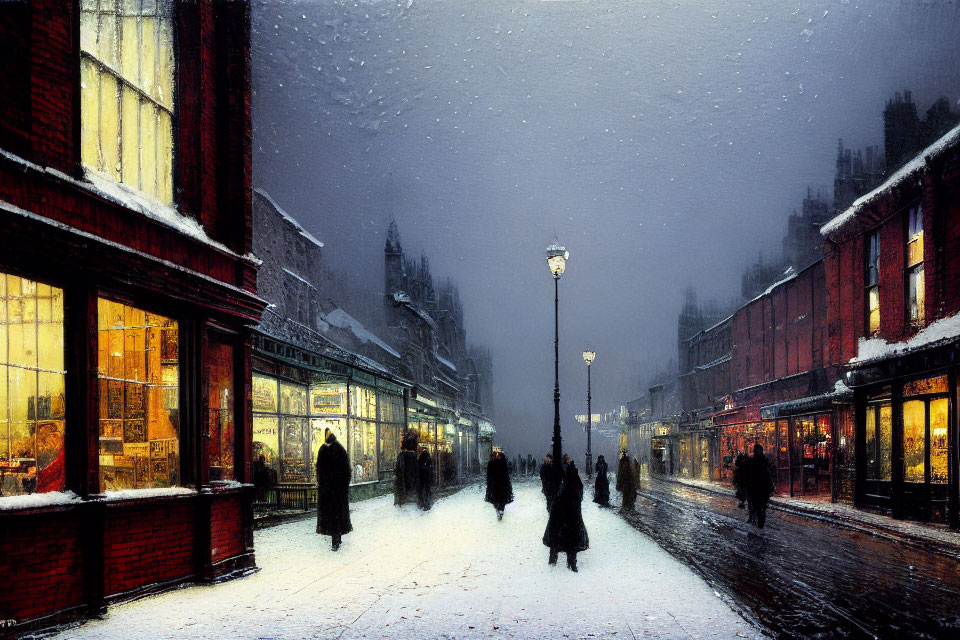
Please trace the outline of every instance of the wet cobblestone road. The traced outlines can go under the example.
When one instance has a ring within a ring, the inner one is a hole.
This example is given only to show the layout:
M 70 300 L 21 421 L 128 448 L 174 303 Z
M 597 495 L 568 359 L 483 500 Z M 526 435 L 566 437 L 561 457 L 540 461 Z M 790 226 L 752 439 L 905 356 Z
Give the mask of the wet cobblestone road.
M 742 608 L 742 614 L 781 638 L 960 638 L 960 565 L 956 558 L 804 516 L 771 509 L 763 531 L 746 523 L 746 512 L 737 508 L 735 498 L 669 482 L 645 481 L 638 498 L 636 514 L 627 518 L 635 527 L 658 542 L 666 550 L 698 571 L 714 588 L 727 594 Z

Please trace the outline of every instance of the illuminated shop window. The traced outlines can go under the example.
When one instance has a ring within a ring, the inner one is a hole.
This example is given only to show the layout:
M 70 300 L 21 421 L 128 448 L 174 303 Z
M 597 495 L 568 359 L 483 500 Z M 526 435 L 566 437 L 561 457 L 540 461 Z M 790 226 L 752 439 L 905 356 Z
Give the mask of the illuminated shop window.
M 921 483 L 926 481 L 926 474 L 928 470 L 931 483 L 946 483 L 948 472 L 947 433 L 949 398 L 943 395 L 948 392 L 948 381 L 946 376 L 936 377 L 906 382 L 904 386 L 904 396 L 909 399 L 903 403 L 904 443 L 904 471 L 905 481 Z M 927 448 L 929 444 L 929 457 L 927 457 Z
M 271 475 L 278 479 L 279 475 L 280 442 L 279 433 L 279 417 L 278 413 L 279 403 L 278 379 L 255 372 L 252 376 L 252 406 L 253 412 L 252 455 L 255 465 L 263 455 L 265 468 L 272 471 Z
M 208 342 L 207 372 L 208 376 L 208 419 L 210 480 L 234 480 L 234 347 L 211 337 Z
M 402 396 L 381 391 L 378 398 L 380 413 L 380 459 L 379 463 L 381 475 L 389 474 L 393 472 L 395 464 L 399 451 L 400 440 L 403 428 L 404 416 L 403 400 Z
M 908 318 L 912 326 L 923 326 L 925 310 L 924 311 L 925 297 L 923 260 L 924 246 L 924 233 L 922 223 L 922 211 L 919 205 L 910 209 L 908 215 L 908 225 L 906 255 L 907 284 Z
M 64 342 L 62 290 L 20 277 L 0 273 L 0 496 L 59 491 L 64 488 Z
M 892 414 L 891 406 L 889 402 L 868 405 L 866 416 L 866 439 L 867 479 L 890 481 L 892 476 L 891 472 Z
M 377 472 L 377 399 L 375 389 L 355 384 L 350 388 L 350 431 L 351 435 L 350 456 L 354 482 L 364 482 L 378 479 Z
M 866 278 L 867 325 L 868 334 L 873 335 L 879 331 L 880 323 L 879 278 L 879 231 L 869 234 L 868 243 Z
M 308 429 L 309 419 L 307 405 L 307 386 L 281 381 L 280 386 L 280 428 L 281 442 L 280 479 L 284 482 L 308 482 L 311 476 L 308 460 L 310 456 L 309 447 L 309 433 Z
M 173 157 L 174 83 L 173 0 L 80 0 L 81 163 L 87 167 L 141 191 L 165 203 L 173 203 L 172 175 Z
M 932 483 L 946 484 L 948 480 L 948 452 L 947 445 L 948 411 L 949 402 L 948 398 L 939 398 L 931 400 L 929 409 L 930 423 L 930 478 Z
M 904 480 L 908 482 L 924 482 L 925 471 L 924 467 L 925 435 L 925 402 L 918 400 L 903 402 Z
M 349 455 L 350 443 L 347 430 L 347 388 L 346 379 L 311 384 L 309 388 L 310 414 L 310 477 L 312 482 L 316 482 L 316 474 L 315 463 L 320 448 L 325 442 L 324 437 L 325 431 L 328 427 Z
M 99 435 L 100 490 L 136 489 L 175 486 L 179 484 L 178 323 L 172 319 L 116 302 L 98 299 L 98 371 L 100 388 Z

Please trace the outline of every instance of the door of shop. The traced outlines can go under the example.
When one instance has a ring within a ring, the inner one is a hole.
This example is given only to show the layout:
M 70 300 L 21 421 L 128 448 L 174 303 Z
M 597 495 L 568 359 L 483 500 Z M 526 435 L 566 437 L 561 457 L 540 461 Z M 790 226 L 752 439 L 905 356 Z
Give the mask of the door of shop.
M 830 420 L 828 415 L 793 417 L 791 452 L 791 475 L 792 495 L 803 496 L 831 495 L 832 436 L 830 426 Z

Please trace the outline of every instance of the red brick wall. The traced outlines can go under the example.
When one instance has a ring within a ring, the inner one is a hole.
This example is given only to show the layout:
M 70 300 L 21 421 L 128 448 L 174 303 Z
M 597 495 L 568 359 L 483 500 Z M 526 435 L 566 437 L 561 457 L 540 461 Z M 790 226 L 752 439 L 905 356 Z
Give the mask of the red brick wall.
M 794 279 L 780 285 L 769 293 L 747 304 L 735 313 L 732 321 L 734 340 L 732 355 L 733 381 L 736 385 L 729 392 L 774 381 L 781 378 L 819 369 L 835 363 L 830 357 L 827 343 L 827 311 L 825 283 L 827 263 L 821 261 L 801 272 Z
M 208 236 L 243 255 L 251 250 L 249 64 L 247 3 L 236 0 L 201 0 L 197 2 L 178 2 L 178 110 L 176 171 L 180 210 L 200 220 Z M 7 116 L 0 140 L 8 140 L 8 149 L 41 167 L 51 167 L 73 177 L 80 176 L 78 106 L 79 49 L 74 37 L 75 2 L 58 0 L 30 0 L 29 9 L 3 10 L 4 19 L 0 19 L 0 42 L 27 41 L 29 77 L 25 80 L 6 64 L 0 65 L 0 78 L 8 76 L 30 86 L 0 93 L 0 115 Z M 250 265 L 169 230 L 165 226 L 89 194 L 46 173 L 26 172 L 16 164 L 0 161 L 0 198 L 24 209 L 98 235 L 249 290 L 255 291 L 255 271 Z M 18 135 L 11 123 L 23 122 L 26 112 L 29 131 Z M 234 197 L 221 203 L 217 198 L 226 183 Z M 230 82 L 218 82 L 217 67 L 228 71 Z M 218 28 L 230 35 L 217 44 Z M 221 99 L 218 93 L 225 91 L 236 95 Z M 217 4 L 223 17 L 214 13 Z M 217 137 L 218 126 L 224 135 Z
M 245 552 L 242 503 L 240 496 L 232 496 L 215 501 L 211 508 L 211 556 L 214 563 Z
M 106 596 L 122 593 L 144 586 L 189 577 L 195 575 L 195 502 L 181 500 L 153 501 L 138 506 L 117 504 L 108 507 L 104 532 L 104 586 Z
M 0 581 L 0 620 L 25 620 L 83 603 L 83 551 L 80 539 L 80 527 L 75 513 L 60 513 L 46 515 L 3 516 L 0 520 Z
M 960 288 L 954 285 L 960 278 L 960 145 L 955 145 L 927 165 L 915 178 L 907 179 L 885 192 L 858 212 L 856 220 L 834 233 L 827 245 L 825 288 L 828 314 L 828 344 L 832 361 L 843 363 L 856 356 L 858 340 L 866 335 L 864 274 L 865 245 L 869 233 L 880 231 L 880 337 L 892 343 L 906 340 L 917 331 L 907 321 L 907 288 L 905 264 L 905 231 L 907 210 L 918 202 L 922 203 L 924 232 L 925 325 L 960 312 Z

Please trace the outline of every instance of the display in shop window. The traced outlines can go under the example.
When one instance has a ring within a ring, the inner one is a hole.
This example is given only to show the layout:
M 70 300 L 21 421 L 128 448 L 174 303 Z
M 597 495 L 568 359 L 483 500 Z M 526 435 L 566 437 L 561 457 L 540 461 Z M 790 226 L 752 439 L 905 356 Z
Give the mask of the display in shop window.
M 178 379 L 175 347 L 168 346 L 177 342 L 177 323 L 172 319 L 116 302 L 100 299 L 98 303 L 99 331 L 99 371 L 109 371 L 111 379 L 101 379 L 101 394 L 107 393 L 100 403 L 100 490 L 163 487 L 176 485 L 179 478 L 179 421 L 176 384 L 169 383 Z M 163 361 L 172 354 L 172 363 Z
M 258 374 L 253 374 L 252 381 L 253 411 L 259 411 L 276 413 L 278 409 L 278 379 Z
M 0 417 L 0 459 L 0 496 L 63 490 L 64 485 L 64 412 L 63 294 L 60 289 L 24 278 L 0 273 L 0 363 Z

